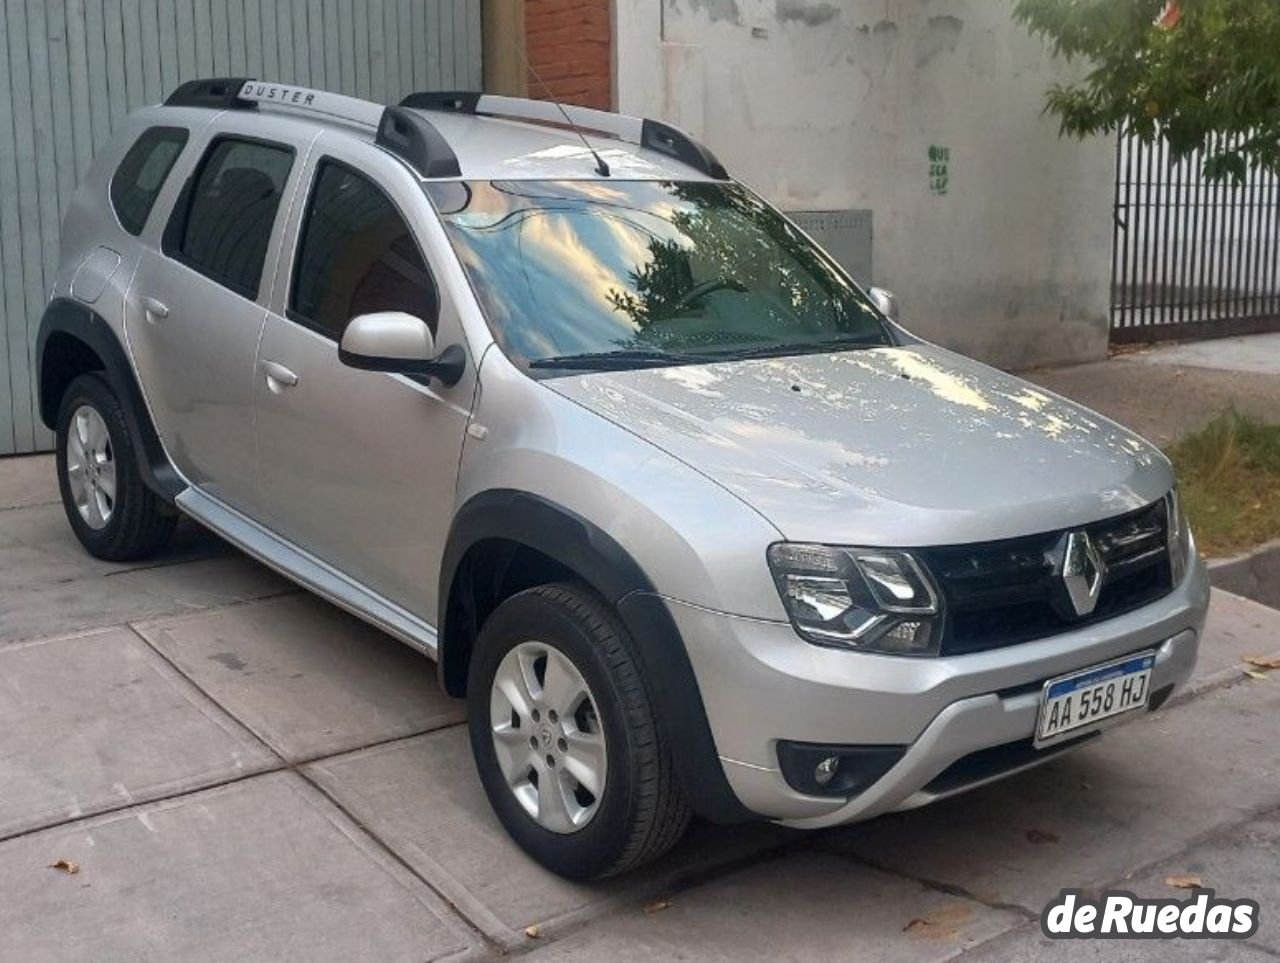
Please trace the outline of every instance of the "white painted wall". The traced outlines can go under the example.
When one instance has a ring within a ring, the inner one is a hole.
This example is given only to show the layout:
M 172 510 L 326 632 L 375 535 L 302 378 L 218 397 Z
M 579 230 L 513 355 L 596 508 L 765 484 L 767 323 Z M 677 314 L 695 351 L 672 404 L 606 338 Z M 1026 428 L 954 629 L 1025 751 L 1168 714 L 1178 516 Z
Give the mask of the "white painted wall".
M 1045 90 L 1070 70 L 1010 19 L 1010 3 L 1000 0 L 615 0 L 617 99 L 623 112 L 663 118 L 703 138 L 733 173 L 783 209 L 869 208 L 874 212 L 874 281 L 898 293 L 905 323 L 922 336 L 999 365 L 1013 367 L 1104 357 L 1106 349 L 1115 144 L 1109 139 L 1061 140 L 1054 120 L 1042 114 Z M 949 147 L 949 181 L 945 195 L 931 192 L 929 146 Z

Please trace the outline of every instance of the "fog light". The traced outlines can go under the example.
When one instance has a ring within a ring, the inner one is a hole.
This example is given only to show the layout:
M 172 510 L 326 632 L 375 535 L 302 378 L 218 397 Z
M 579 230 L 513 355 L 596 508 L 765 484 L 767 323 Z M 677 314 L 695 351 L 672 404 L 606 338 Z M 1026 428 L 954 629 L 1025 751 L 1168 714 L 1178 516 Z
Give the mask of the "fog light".
M 839 767 L 839 757 L 835 755 L 831 755 L 821 760 L 814 769 L 814 781 L 820 786 L 827 786 L 836 774 Z
M 851 798 L 874 784 L 902 758 L 908 747 L 904 745 L 851 746 L 793 742 L 782 739 L 776 746 L 783 778 L 791 788 L 805 795 Z

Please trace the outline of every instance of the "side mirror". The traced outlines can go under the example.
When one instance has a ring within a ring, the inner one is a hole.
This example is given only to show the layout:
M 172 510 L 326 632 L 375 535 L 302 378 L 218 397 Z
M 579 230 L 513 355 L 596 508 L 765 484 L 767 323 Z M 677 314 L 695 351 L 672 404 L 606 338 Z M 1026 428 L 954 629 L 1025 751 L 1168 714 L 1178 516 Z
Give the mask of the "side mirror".
M 339 360 L 345 365 L 357 369 L 437 378 L 448 387 L 456 384 L 463 374 L 465 366 L 465 353 L 459 345 L 452 345 L 439 355 L 435 354 L 434 337 L 424 320 L 404 312 L 388 311 L 358 315 L 347 324 L 339 345 Z
M 875 307 L 891 321 L 898 322 L 899 310 L 897 298 L 893 293 L 885 289 L 877 287 L 870 287 L 867 292 Z

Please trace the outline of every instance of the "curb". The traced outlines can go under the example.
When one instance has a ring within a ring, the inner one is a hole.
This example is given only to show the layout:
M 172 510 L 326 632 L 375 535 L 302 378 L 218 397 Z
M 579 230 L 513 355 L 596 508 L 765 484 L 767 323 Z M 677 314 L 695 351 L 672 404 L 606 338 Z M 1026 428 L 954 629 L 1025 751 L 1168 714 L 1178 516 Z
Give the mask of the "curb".
M 1190 681 L 1173 695 L 1161 709 L 1165 709 L 1185 703 L 1213 691 L 1242 683 L 1256 684 L 1260 681 L 1248 676 L 1245 671 L 1251 667 L 1246 663 L 1242 662 Z M 1262 656 L 1267 659 L 1280 660 L 1280 650 Z M 1280 681 L 1280 670 L 1272 677 Z
M 1280 609 L 1280 538 L 1262 545 L 1241 555 L 1230 558 L 1207 561 L 1210 580 L 1213 586 L 1273 608 Z

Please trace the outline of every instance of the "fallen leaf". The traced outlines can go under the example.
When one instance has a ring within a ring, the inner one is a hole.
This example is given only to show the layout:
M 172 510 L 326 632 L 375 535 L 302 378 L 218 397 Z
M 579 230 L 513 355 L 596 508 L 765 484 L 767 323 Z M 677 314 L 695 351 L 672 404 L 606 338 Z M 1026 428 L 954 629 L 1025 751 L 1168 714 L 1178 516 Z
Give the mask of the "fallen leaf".
M 929 918 L 916 917 L 911 919 L 902 929 L 903 932 L 912 932 L 926 939 L 946 941 L 959 939 L 961 935 L 958 926 L 972 916 L 972 910 L 966 906 L 957 904 L 943 906 L 932 912 Z
M 527 938 L 536 939 L 540 937 L 540 929 L 538 925 L 534 924 L 526 927 L 524 931 Z
M 1050 844 L 1060 842 L 1060 837 L 1053 833 L 1033 828 L 1027 831 L 1026 836 L 1027 840 L 1034 844 Z
M 1203 879 L 1198 875 L 1188 874 L 1186 875 L 1172 875 L 1165 878 L 1165 883 L 1172 887 L 1182 889 L 1192 889 L 1204 887 Z
M 1266 673 L 1251 669 L 1246 669 L 1243 673 L 1252 679 L 1260 681 L 1268 679 L 1270 677 Z
M 1280 657 L 1270 657 L 1259 655 L 1246 655 L 1244 659 L 1246 663 L 1259 669 L 1267 670 L 1280 669 Z
M 73 875 L 78 873 L 80 869 L 77 863 L 73 861 L 65 859 L 59 859 L 56 862 L 49 864 L 48 868 L 53 868 L 63 871 L 69 875 Z
M 646 915 L 652 915 L 660 912 L 668 908 L 672 905 L 670 900 L 659 900 L 645 906 L 643 910 Z

